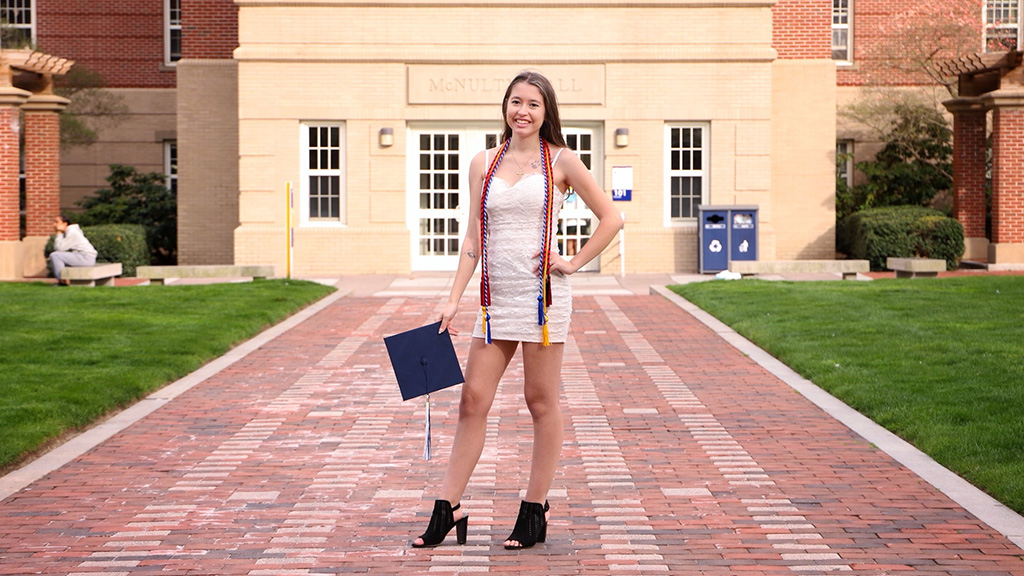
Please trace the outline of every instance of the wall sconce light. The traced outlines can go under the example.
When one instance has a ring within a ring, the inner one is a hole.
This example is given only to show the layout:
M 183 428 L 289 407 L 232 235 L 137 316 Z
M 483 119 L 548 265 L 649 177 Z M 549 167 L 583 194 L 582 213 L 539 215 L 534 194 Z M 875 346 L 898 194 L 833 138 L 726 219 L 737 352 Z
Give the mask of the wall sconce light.
M 387 127 L 380 129 L 379 134 L 379 145 L 386 148 L 392 146 L 394 143 L 394 135 L 393 128 Z
M 629 130 L 626 128 L 619 128 L 615 130 L 615 145 L 618 147 L 625 147 L 629 145 Z

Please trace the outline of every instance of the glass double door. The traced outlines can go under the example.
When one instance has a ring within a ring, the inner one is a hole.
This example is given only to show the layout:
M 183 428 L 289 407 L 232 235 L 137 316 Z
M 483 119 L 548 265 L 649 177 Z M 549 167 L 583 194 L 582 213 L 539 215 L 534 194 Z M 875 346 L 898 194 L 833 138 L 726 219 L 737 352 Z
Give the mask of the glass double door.
M 498 134 L 492 131 L 468 129 L 439 129 L 415 129 L 410 132 L 408 155 L 408 222 L 411 232 L 412 269 L 422 271 L 454 271 L 457 267 L 469 206 L 468 168 L 471 160 L 478 151 L 496 146 Z M 571 193 L 563 205 L 556 233 L 559 251 L 568 258 L 576 254 L 589 238 L 595 224 L 593 216 L 576 194 Z M 570 148 L 577 153 L 591 172 L 600 175 L 600 170 L 595 170 L 600 151 L 595 149 L 595 128 L 567 128 L 563 131 Z M 596 258 L 585 270 L 596 270 L 598 265 Z

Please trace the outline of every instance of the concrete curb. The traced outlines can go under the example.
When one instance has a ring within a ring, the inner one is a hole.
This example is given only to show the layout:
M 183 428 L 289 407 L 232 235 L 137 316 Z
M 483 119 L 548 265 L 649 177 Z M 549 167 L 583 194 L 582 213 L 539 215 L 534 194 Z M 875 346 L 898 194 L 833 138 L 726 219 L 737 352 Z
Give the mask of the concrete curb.
M 726 341 L 798 392 L 838 421 L 845 425 L 942 492 L 980 520 L 1002 534 L 1020 548 L 1024 549 L 1024 518 L 943 466 L 910 444 L 869 419 L 806 379 L 711 315 L 664 286 L 651 286 L 651 293 L 663 296 L 704 324 Z
M 338 290 L 239 345 L 184 377 L 156 391 L 120 412 L 60 445 L 20 468 L 0 478 L 0 502 L 99 445 L 117 433 L 137 422 L 185 392 L 238 361 L 267 343 L 301 323 L 339 299 L 349 295 L 348 291 Z

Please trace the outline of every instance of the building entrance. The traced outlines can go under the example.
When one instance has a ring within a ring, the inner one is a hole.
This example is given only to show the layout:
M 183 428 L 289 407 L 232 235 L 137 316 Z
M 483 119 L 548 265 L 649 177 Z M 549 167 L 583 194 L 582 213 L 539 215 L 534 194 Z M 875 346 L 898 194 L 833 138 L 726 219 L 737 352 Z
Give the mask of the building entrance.
M 469 188 L 466 178 L 470 161 L 479 150 L 496 146 L 498 135 L 495 131 L 460 128 L 426 128 L 410 130 L 407 168 L 408 178 L 408 223 L 411 233 L 411 262 L 413 271 L 455 271 L 468 218 Z M 557 245 L 561 254 L 570 259 L 588 241 L 594 227 L 593 214 L 573 192 L 563 205 L 556 233 Z M 569 146 L 592 172 L 599 176 L 599 138 L 595 137 L 596 128 L 568 127 L 562 131 Z M 599 263 L 596 259 L 584 270 L 599 270 Z

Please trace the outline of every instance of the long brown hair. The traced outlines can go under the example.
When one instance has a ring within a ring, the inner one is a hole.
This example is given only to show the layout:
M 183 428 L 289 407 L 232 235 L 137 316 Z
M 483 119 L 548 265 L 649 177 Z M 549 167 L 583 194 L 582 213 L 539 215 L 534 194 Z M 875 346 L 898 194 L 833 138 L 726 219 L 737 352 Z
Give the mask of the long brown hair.
M 510 139 L 512 135 L 512 130 L 507 121 L 507 108 L 513 86 L 521 82 L 526 82 L 538 88 L 542 95 L 545 111 L 545 118 L 540 130 L 540 135 L 551 144 L 561 147 L 568 147 L 562 134 L 559 112 L 555 92 L 549 80 L 538 72 L 524 70 L 519 73 L 510 83 L 506 91 L 502 104 L 502 120 L 504 128 L 499 142 L 503 142 Z

